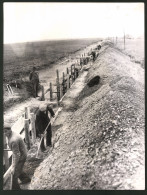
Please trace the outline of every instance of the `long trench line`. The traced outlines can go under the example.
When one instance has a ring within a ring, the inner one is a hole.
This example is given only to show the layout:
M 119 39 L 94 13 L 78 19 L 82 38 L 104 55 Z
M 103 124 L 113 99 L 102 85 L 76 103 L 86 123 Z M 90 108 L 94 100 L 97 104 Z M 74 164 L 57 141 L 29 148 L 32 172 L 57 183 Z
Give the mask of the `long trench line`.
M 64 104 L 63 108 L 67 106 L 68 106 L 72 105 L 76 97 L 78 97 L 79 93 L 81 92 L 85 85 L 85 80 L 88 73 L 88 71 L 84 71 L 84 73 L 83 71 L 75 81 L 69 90 L 68 90 L 63 99 Z M 65 114 L 63 114 L 64 110 L 63 109 L 59 112 L 58 116 L 53 125 L 59 125 L 63 124 L 64 125 L 62 116 L 64 116 L 64 120 L 65 118 Z M 27 184 L 21 185 L 21 188 L 24 190 L 29 190 L 31 187 L 31 183 Z M 52 152 L 52 150 L 49 150 L 48 153 L 47 152 L 43 158 L 44 161 L 50 152 L 51 154 Z M 53 134 L 53 138 L 52 138 L 54 141 L 54 131 Z M 56 144 L 55 142 L 54 144 Z M 59 160 L 60 162 L 60 159 Z M 35 170 L 34 171 L 35 173 Z

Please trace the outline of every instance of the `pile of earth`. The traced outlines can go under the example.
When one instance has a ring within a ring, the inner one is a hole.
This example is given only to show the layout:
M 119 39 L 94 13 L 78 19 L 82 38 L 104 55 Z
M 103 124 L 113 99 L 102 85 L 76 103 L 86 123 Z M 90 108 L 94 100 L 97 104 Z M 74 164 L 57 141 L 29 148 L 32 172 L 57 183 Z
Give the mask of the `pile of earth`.
M 145 126 L 144 117 L 145 106 L 144 93 L 144 69 L 138 64 L 131 62 L 129 57 L 118 50 L 108 43 L 103 43 L 98 59 L 94 62 L 92 66 L 87 69 L 88 73 L 84 85 L 85 86 L 78 97 L 71 104 L 65 105 L 66 97 L 62 104 L 63 108 L 56 121 L 53 127 L 53 136 L 54 148 L 48 153 L 46 153 L 46 158 L 35 171 L 31 184 L 30 189 L 39 190 L 52 190 L 83 189 L 112 190 L 143 190 L 145 187 L 145 171 L 144 132 Z M 99 81 L 89 86 L 88 83 L 98 75 Z
M 40 186 L 36 187 L 33 182 L 36 181 L 36 175 L 32 181 L 32 189 L 144 189 L 144 97 L 143 83 L 144 73 L 142 68 L 136 64 L 130 62 L 128 57 L 112 47 L 112 45 L 107 43 L 106 45 L 104 43 L 98 59 L 92 66 L 85 66 L 83 70 L 88 71 L 88 75 L 84 90 L 81 93 L 78 98 L 74 99 L 74 104 L 67 104 L 67 98 L 65 98 L 62 105 L 63 109 L 54 126 L 54 140 L 55 146 L 52 152 L 44 154 L 44 159 L 46 154 L 50 159 L 45 160 L 39 167 L 40 173 L 36 169 L 38 179 L 41 184 Z M 26 164 L 25 168 L 31 177 L 35 169 L 42 160 L 30 159 Z M 55 174 L 60 168 L 63 173 L 57 174 L 58 180 L 53 177 L 53 182 L 50 182 L 46 173 L 50 174 L 47 168 L 52 157 L 55 165 L 52 171 L 52 163 L 50 166 L 51 173 Z M 66 174 L 70 175 L 74 174 L 73 178 L 77 177 L 82 180 L 79 184 L 70 181 Z M 66 177 L 65 184 L 59 182 L 62 178 Z M 60 162 L 63 162 L 67 168 L 64 171 L 64 166 L 59 165 Z M 130 157 L 129 165 L 126 159 Z M 40 178 L 45 178 L 45 182 Z M 59 159 L 56 164 L 56 158 Z M 68 165 L 68 157 L 70 162 Z

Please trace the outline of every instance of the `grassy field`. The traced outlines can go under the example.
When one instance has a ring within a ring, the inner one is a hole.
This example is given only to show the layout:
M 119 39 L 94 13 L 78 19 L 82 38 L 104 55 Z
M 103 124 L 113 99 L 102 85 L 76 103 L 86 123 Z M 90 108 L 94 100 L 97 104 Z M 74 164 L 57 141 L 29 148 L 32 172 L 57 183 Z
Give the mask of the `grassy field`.
M 144 53 L 145 49 L 144 51 L 144 40 L 143 38 L 141 39 L 126 39 L 125 42 L 125 50 L 124 47 L 124 40 L 122 39 L 118 39 L 117 44 L 115 44 L 117 48 L 118 47 L 120 49 L 129 56 L 130 56 L 131 60 L 137 63 L 140 63 L 144 68 L 144 55 L 145 57 Z
M 75 40 L 64 40 L 33 42 L 24 43 L 10 44 L 5 44 L 4 47 L 4 51 L 3 80 L 4 82 L 8 82 L 14 79 L 18 79 L 21 77 L 19 76 L 24 76 L 29 73 L 33 66 L 35 66 L 38 70 L 52 65 L 55 62 L 63 58 L 63 57 L 67 57 L 71 54 L 79 50 L 84 48 L 89 45 L 98 41 L 100 39 L 77 39 Z

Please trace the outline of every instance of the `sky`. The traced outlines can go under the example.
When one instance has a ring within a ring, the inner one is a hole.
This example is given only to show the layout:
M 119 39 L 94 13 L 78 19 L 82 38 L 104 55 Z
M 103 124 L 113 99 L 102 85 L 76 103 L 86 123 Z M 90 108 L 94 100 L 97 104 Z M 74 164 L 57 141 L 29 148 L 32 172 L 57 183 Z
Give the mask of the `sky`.
M 25 42 L 41 40 L 60 39 L 88 38 L 110 37 L 123 36 L 124 32 L 133 36 L 136 37 L 144 35 L 144 3 L 50 3 L 29 3 L 3 3 L 4 17 L 4 43 L 10 43 Z

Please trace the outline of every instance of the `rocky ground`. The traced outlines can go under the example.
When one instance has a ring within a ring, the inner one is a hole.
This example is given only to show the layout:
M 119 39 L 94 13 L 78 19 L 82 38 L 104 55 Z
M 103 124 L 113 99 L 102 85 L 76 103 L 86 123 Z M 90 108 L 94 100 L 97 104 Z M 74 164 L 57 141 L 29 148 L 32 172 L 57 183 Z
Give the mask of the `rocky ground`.
M 144 132 L 145 128 L 144 115 L 145 108 L 144 91 L 144 69 L 137 63 L 132 62 L 129 57 L 116 48 L 110 43 L 103 42 L 98 59 L 91 65 L 85 66 L 80 75 L 65 96 L 61 104 L 62 109 L 53 125 L 53 138 L 54 148 L 47 148 L 46 153 L 40 153 L 39 158 L 36 158 L 37 143 L 29 154 L 25 169 L 32 178 L 31 184 L 20 186 L 24 189 L 35 190 L 48 190 L 87 189 L 91 190 L 95 189 L 100 190 L 141 190 L 145 188 L 145 163 Z M 96 76 L 100 77 L 99 83 L 90 87 L 87 84 Z
M 54 148 L 46 153 L 46 157 L 35 171 L 32 181 L 28 188 L 38 190 L 45 190 L 58 189 L 62 190 L 73 189 L 86 189 L 109 190 L 139 190 L 145 188 L 144 131 L 145 128 L 144 123 L 144 69 L 138 64 L 131 62 L 130 58 L 116 49 L 110 44 L 104 43 L 98 58 L 91 67 L 78 78 L 63 100 L 62 106 L 63 108 L 54 124 L 53 128 L 54 136 L 53 135 Z M 89 88 L 87 84 L 96 75 L 100 76 L 100 83 Z M 81 90 L 77 91 L 80 82 Z

